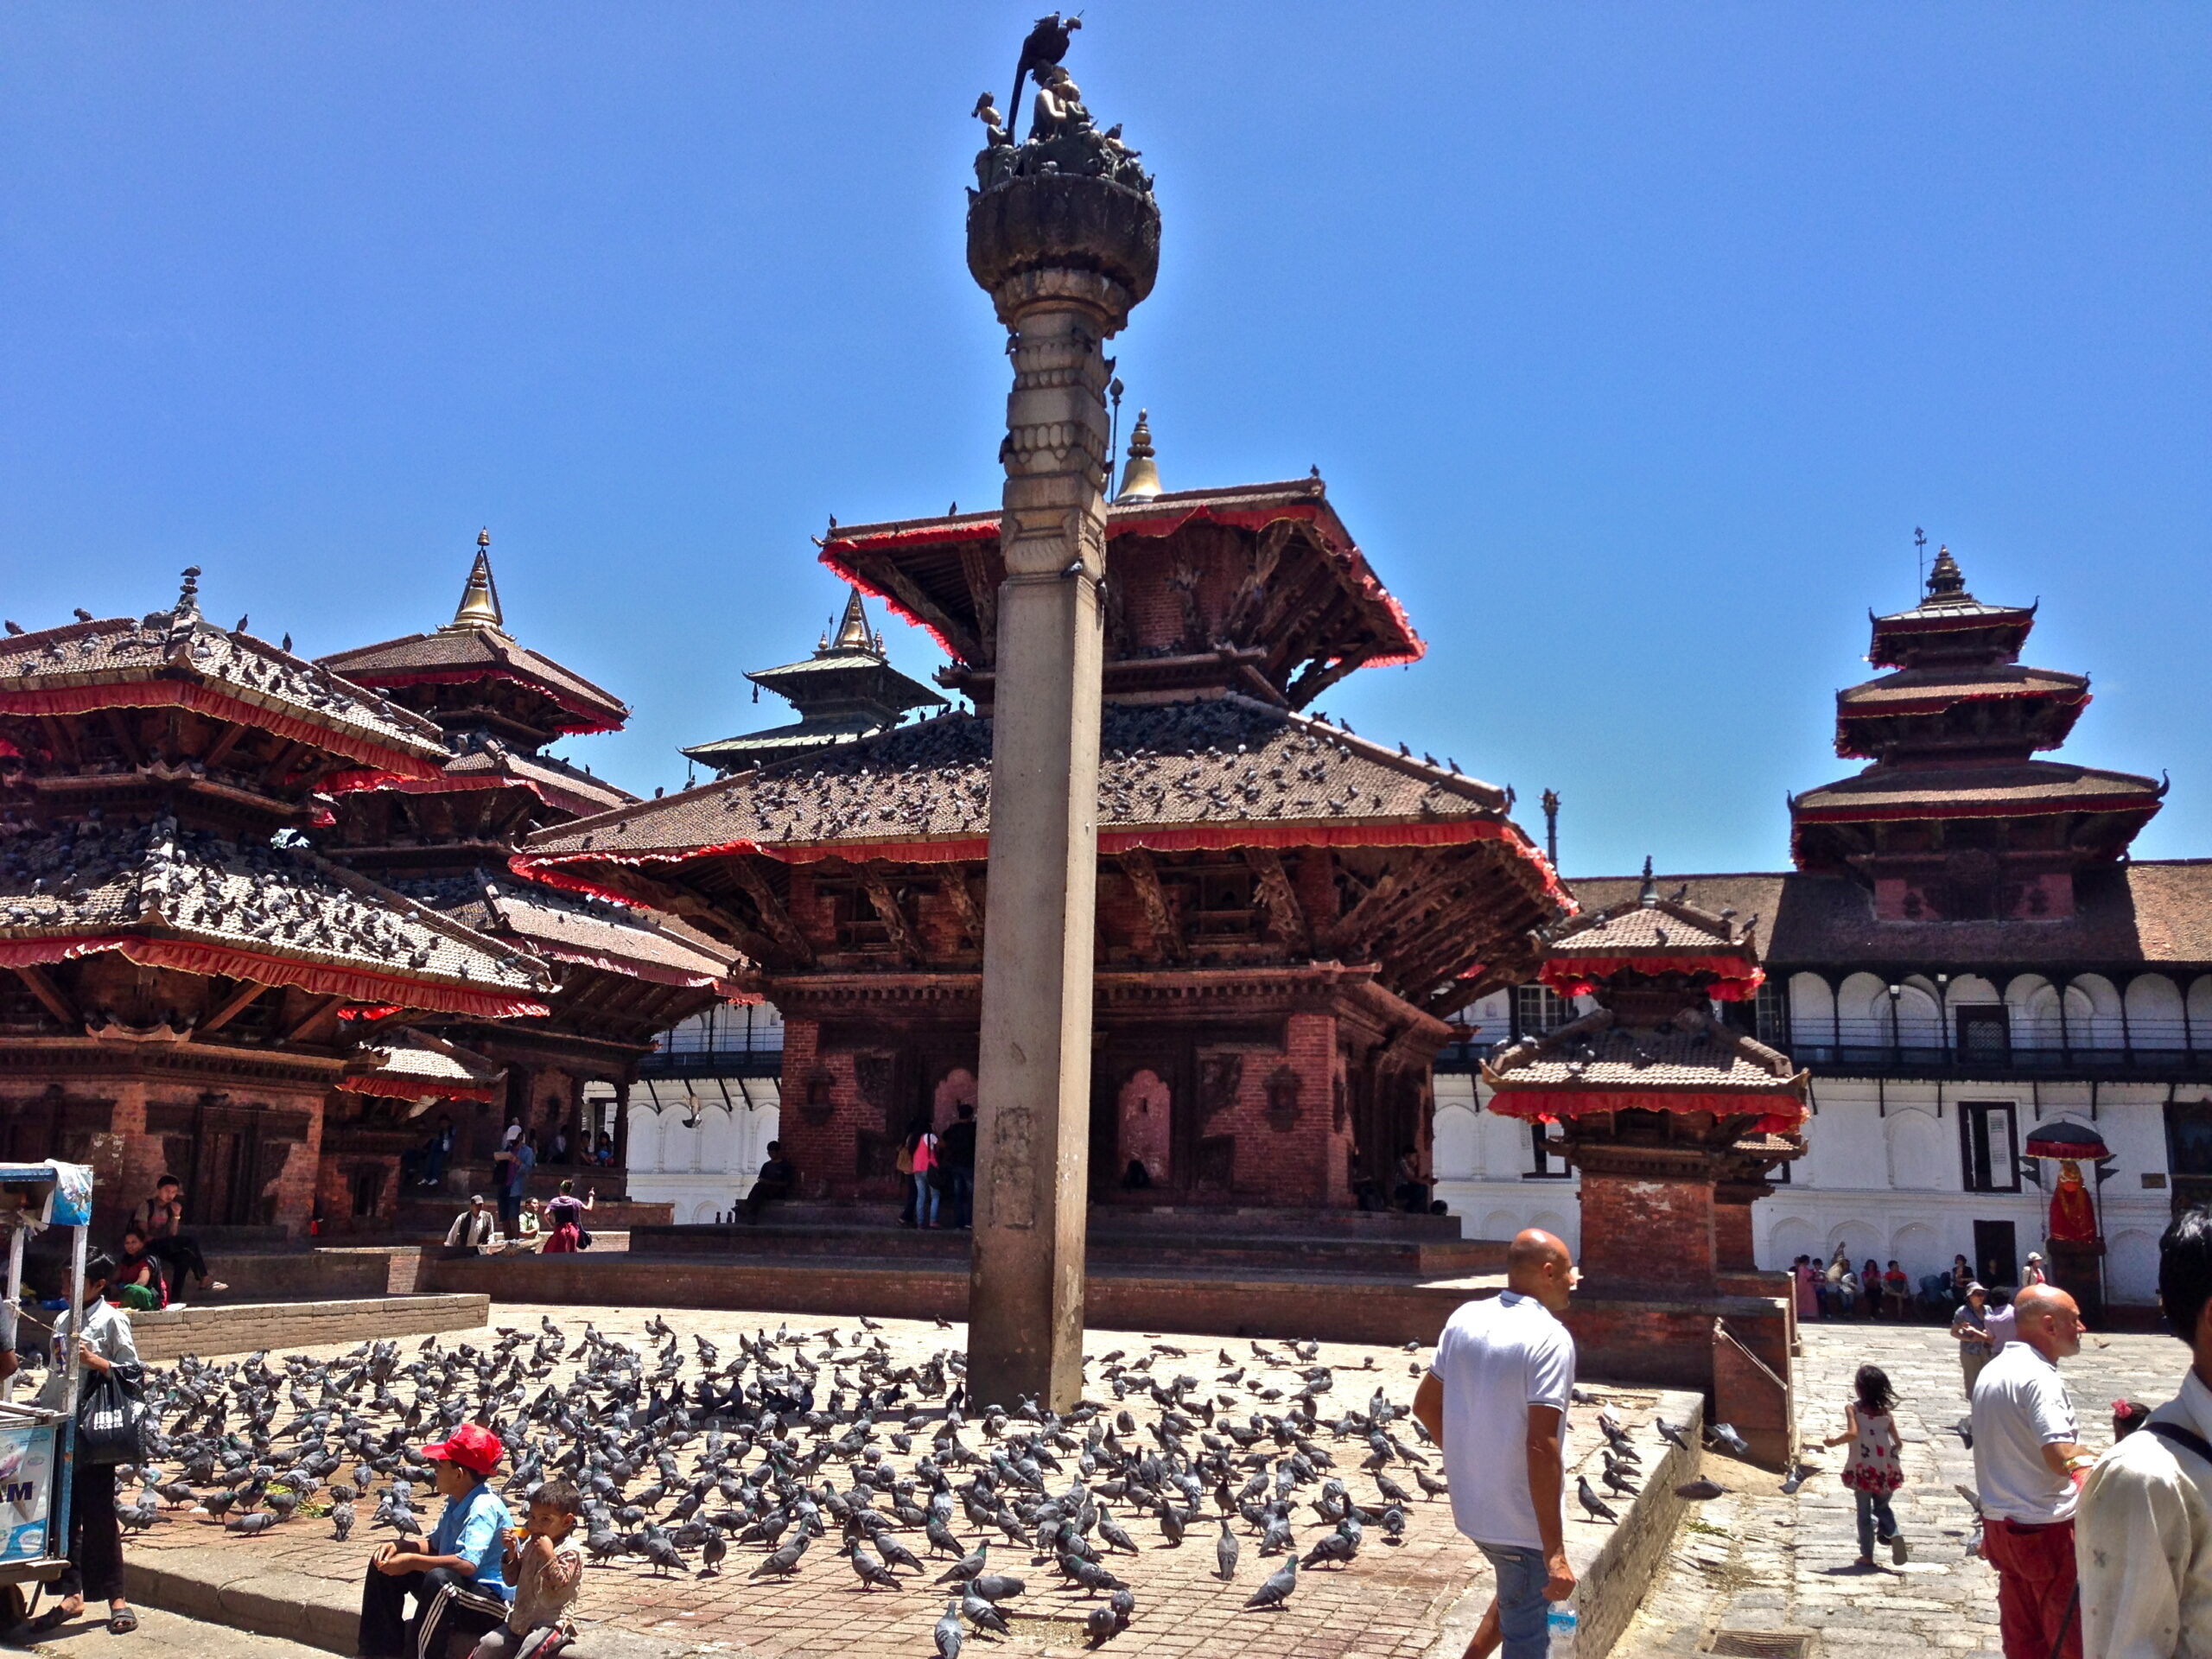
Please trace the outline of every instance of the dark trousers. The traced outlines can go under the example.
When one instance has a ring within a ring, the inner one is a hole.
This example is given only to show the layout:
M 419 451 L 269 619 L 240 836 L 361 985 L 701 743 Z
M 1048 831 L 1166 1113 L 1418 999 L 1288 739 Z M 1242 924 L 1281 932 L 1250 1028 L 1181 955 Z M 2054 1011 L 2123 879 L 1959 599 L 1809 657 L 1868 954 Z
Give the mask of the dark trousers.
M 748 1219 L 757 1220 L 767 1203 L 772 1200 L 790 1198 L 791 1182 L 760 1180 L 755 1182 L 745 1201 L 744 1207 Z
M 90 1600 L 111 1601 L 125 1595 L 120 1530 L 116 1514 L 116 1466 L 91 1465 L 79 1455 L 73 1463 L 67 1554 L 68 1565 L 54 1582 L 53 1592 L 58 1599 L 79 1596 Z
M 171 1286 L 176 1290 L 183 1289 L 183 1274 L 188 1271 L 196 1276 L 203 1289 L 209 1278 L 208 1268 L 195 1240 L 188 1236 L 178 1236 L 148 1242 L 145 1253 L 163 1263 Z
M 497 1211 L 500 1223 L 500 1231 L 507 1240 L 512 1240 L 518 1236 L 522 1202 L 522 1194 L 517 1193 L 512 1197 L 503 1194 L 497 1199 Z
M 974 1171 L 972 1167 L 953 1166 L 948 1172 L 950 1185 L 950 1197 L 955 1213 L 952 1225 L 961 1229 L 971 1228 L 974 1187 Z
M 365 1577 L 357 1648 L 368 1659 L 445 1659 L 446 1643 L 455 1634 L 474 1639 L 504 1623 L 506 1608 L 495 1599 L 478 1596 L 469 1586 L 471 1582 L 445 1567 L 400 1574 L 386 1574 L 371 1564 Z M 416 1599 L 413 1617 L 404 1616 L 404 1600 L 411 1592 Z

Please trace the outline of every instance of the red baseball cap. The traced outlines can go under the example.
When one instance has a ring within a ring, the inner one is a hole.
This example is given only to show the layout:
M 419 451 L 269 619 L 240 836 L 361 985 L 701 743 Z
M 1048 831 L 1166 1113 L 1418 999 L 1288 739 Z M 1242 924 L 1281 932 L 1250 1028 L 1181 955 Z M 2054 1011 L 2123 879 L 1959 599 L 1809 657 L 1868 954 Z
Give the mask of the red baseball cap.
M 488 1476 L 495 1469 L 504 1453 L 503 1443 L 487 1428 L 474 1422 L 461 1424 L 446 1441 L 425 1446 L 423 1455 L 430 1459 L 453 1461 L 477 1473 Z

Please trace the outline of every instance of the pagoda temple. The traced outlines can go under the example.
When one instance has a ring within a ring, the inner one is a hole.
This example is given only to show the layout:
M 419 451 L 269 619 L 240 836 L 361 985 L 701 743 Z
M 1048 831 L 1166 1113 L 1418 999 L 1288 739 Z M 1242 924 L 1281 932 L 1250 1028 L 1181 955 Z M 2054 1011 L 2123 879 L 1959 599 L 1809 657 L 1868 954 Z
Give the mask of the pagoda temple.
M 851 592 L 834 636 L 825 632 L 812 657 L 779 667 L 748 672 L 746 678 L 788 701 L 802 716 L 796 723 L 687 747 L 681 752 L 725 776 L 887 729 L 913 709 L 944 707 L 945 700 L 890 666 L 880 633 L 872 633 L 861 594 Z
M 1536 931 L 1572 911 L 1542 856 L 1509 817 L 1509 792 L 1299 711 L 1359 666 L 1414 662 L 1424 649 L 1314 479 L 1122 500 L 1109 512 L 1090 1167 L 1094 1198 L 1113 1198 L 1141 1165 L 1144 1198 L 1328 1206 L 1382 1191 L 1400 1149 L 1427 1144 L 1431 1058 L 1451 1036 L 1447 1016 L 1490 988 L 1525 978 L 1536 964 Z M 942 1123 L 974 1095 L 990 809 L 995 600 L 1004 575 L 995 512 L 830 530 L 822 562 L 931 633 L 953 659 L 939 680 L 968 694 L 978 712 L 942 714 L 533 835 L 515 868 L 548 883 L 675 912 L 753 959 L 785 1022 L 781 1135 L 810 1195 L 891 1195 L 898 1140 L 918 1116 Z
M 325 794 L 436 779 L 448 750 L 436 726 L 281 646 L 204 619 L 192 569 L 174 606 L 137 618 L 94 620 L 27 633 L 11 621 L 0 647 L 0 1131 L 9 1157 L 82 1160 L 96 1170 L 96 1221 L 111 1229 L 167 1169 L 179 1175 L 198 1224 L 304 1230 L 314 1214 L 328 1102 L 388 1092 L 397 1067 L 422 1077 L 410 1098 L 478 1084 L 477 1068 L 396 1035 L 365 1047 L 359 1033 L 429 1016 L 484 1022 L 547 1014 L 547 976 L 525 951 L 315 853 L 302 837 Z
M 1648 864 L 1636 899 L 1573 918 L 1551 937 L 1537 978 L 1560 997 L 1595 1005 L 1573 1021 L 1506 1048 L 1482 1068 L 1494 1113 L 1560 1124 L 1564 1155 L 1580 1174 L 1582 1268 L 1599 1289 L 1640 1285 L 1678 1294 L 1713 1294 L 1723 1273 L 1753 1269 L 1751 1203 L 1768 1192 L 1767 1174 L 1804 1151 L 1797 1132 L 1806 1115 L 1807 1075 L 1783 1055 L 1725 1021 L 1716 1007 L 1751 997 L 1764 977 L 1751 923 L 1659 895 Z
M 607 1082 L 620 1102 L 659 1033 L 721 999 L 742 995 L 732 951 L 671 917 L 552 888 L 518 875 L 507 862 L 519 839 L 535 831 L 635 803 L 635 797 L 544 751 L 563 736 L 620 729 L 628 711 L 615 697 L 508 635 L 483 535 L 454 620 L 438 630 L 335 653 L 322 664 L 410 710 L 437 734 L 442 764 L 419 775 L 385 778 L 338 795 L 315 836 L 327 858 L 390 885 L 427 908 L 547 963 L 552 979 L 542 1019 L 492 1021 L 457 1015 L 424 1023 L 436 1046 L 416 1036 L 390 1064 L 399 1069 L 387 1093 L 416 1084 L 438 1055 L 450 1071 L 440 1097 L 457 1106 L 456 1184 L 491 1158 L 508 1114 L 538 1129 L 546 1142 L 562 1128 L 576 1145 L 601 1129 L 584 1111 L 585 1085 Z M 346 1207 L 325 1205 L 333 1226 L 388 1219 L 391 1206 L 367 1199 L 375 1173 L 424 1138 L 423 1129 L 365 1100 L 334 1121 L 325 1153 Z M 612 1133 L 626 1137 L 627 1113 L 617 1107 Z
M 2090 699 L 2087 677 L 2021 665 L 2018 659 L 2033 625 L 2036 607 L 1986 604 L 1971 594 L 1948 548 L 1939 549 L 1921 603 L 1904 612 L 1873 618 L 1870 662 L 1894 671 L 1838 693 L 1837 754 L 1872 761 L 1857 775 L 1791 799 L 1793 861 L 1808 874 L 1850 874 L 1872 888 L 1877 920 L 1988 921 L 2072 917 L 2076 873 L 2115 862 L 2161 804 L 2166 785 L 2146 778 L 2031 757 L 2060 747 Z

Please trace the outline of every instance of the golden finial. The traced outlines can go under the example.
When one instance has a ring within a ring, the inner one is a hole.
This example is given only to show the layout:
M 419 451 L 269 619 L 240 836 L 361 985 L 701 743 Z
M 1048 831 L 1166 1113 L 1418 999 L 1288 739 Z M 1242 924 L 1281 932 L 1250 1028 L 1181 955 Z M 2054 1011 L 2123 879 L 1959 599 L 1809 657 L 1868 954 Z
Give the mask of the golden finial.
M 1161 493 L 1162 486 L 1154 459 L 1154 453 L 1148 425 L 1148 410 L 1141 409 L 1132 435 L 1120 490 L 1115 500 L 1121 502 L 1150 499 Z
M 490 539 L 487 527 L 480 531 L 474 561 L 455 615 L 448 627 L 454 630 L 480 628 L 503 631 L 503 615 L 491 569 L 488 552 Z
M 850 594 L 835 638 L 834 649 L 840 652 L 849 651 L 869 652 L 871 634 L 861 594 L 855 588 Z

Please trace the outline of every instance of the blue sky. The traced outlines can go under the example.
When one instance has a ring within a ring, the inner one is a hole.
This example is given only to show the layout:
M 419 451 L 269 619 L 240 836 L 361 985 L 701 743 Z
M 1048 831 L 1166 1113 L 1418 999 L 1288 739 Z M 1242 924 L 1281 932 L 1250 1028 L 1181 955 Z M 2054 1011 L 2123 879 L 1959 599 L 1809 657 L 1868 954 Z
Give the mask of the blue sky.
M 1785 796 L 1849 771 L 1831 753 L 1833 692 L 1865 675 L 1866 613 L 1910 602 L 1916 524 L 1953 547 L 1983 597 L 2044 602 L 2030 659 L 2096 677 L 2070 757 L 2175 779 L 2143 855 L 2212 855 L 2212 726 L 2205 720 L 2212 238 L 2212 13 L 2195 5 L 1154 5 L 1092 3 L 1069 62 L 1101 121 L 1121 121 L 1156 173 L 1166 231 L 1160 284 L 1116 345 L 1131 403 L 1147 404 L 1170 488 L 1325 473 L 1338 510 L 1432 645 L 1421 665 L 1355 676 L 1323 707 L 1520 791 L 1560 790 L 1567 871 L 1776 868 L 1786 858 Z M 435 625 L 449 616 L 478 526 L 488 524 L 512 629 L 629 701 L 632 728 L 564 751 L 640 791 L 683 777 L 676 747 L 781 720 L 738 676 L 804 653 L 842 597 L 807 539 L 823 526 L 992 502 L 1007 372 L 1000 333 L 961 260 L 975 92 L 1006 93 L 1033 6 L 423 5 L 11 5 L 0 20 L 0 610 L 28 625 L 156 608 L 197 563 L 211 613 L 322 652 Z M 902 666 L 935 666 L 925 637 L 887 623 Z

